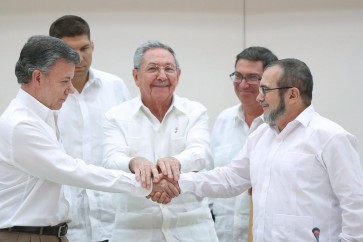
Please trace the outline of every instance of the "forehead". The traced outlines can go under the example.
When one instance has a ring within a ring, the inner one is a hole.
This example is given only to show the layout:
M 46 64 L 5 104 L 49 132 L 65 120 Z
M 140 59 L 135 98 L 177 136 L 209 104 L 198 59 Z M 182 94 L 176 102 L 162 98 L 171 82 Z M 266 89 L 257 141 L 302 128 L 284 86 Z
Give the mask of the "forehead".
M 260 85 L 264 85 L 270 87 L 274 87 L 276 86 L 278 81 L 280 78 L 282 71 L 281 67 L 277 66 L 273 66 L 268 68 L 263 72 L 263 73 Z
M 176 65 L 175 60 L 173 56 L 168 50 L 157 48 L 147 50 L 144 54 L 142 63 L 143 62 L 145 65 L 152 64 L 171 64 Z
M 58 60 L 55 63 L 50 69 L 47 75 L 55 79 L 70 79 L 73 77 L 74 73 L 75 65 L 66 61 L 62 59 Z
M 262 61 L 254 61 L 243 59 L 239 59 L 236 64 L 235 70 L 240 73 L 245 75 L 248 74 L 255 74 L 262 75 L 263 71 L 263 65 Z
M 87 35 L 79 35 L 77 36 L 71 36 L 73 37 L 67 36 L 63 37 L 62 40 L 66 43 L 72 48 L 74 49 L 78 49 L 82 47 L 91 43 L 91 41 L 89 40 Z

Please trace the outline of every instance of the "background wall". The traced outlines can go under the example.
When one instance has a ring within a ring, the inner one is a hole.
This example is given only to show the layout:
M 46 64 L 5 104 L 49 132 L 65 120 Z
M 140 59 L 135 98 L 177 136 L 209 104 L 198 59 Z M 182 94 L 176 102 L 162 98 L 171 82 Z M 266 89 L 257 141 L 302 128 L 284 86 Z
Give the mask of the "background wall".
M 0 112 L 4 110 L 19 88 L 14 73 L 14 68 L 22 46 L 32 34 L 48 34 L 49 25 L 57 18 L 65 14 L 76 14 L 86 19 L 91 27 L 91 37 L 95 44 L 93 66 L 120 76 L 124 79 L 134 97 L 138 92 L 131 76 L 133 54 L 138 45 L 149 39 L 157 39 L 170 45 L 176 52 L 182 68 L 180 83 L 177 89 L 178 94 L 203 103 L 209 110 L 211 126 L 220 111 L 238 102 L 228 76 L 234 69 L 235 56 L 245 47 L 257 45 L 264 46 L 270 49 L 280 58 L 294 57 L 305 61 L 311 69 L 315 80 L 313 103 L 318 112 L 340 124 L 357 137 L 360 143 L 360 151 L 363 155 L 363 129 L 361 124 L 363 117 L 361 94 L 363 90 L 362 74 L 360 70 L 363 66 L 363 1 L 357 0 L 298 0 L 294 1 L 288 0 L 183 0 L 152 0 L 148 1 L 126 0 L 80 0 L 46 1 L 40 0 L 24 1 L 0 0 L 0 69 L 1 73 Z

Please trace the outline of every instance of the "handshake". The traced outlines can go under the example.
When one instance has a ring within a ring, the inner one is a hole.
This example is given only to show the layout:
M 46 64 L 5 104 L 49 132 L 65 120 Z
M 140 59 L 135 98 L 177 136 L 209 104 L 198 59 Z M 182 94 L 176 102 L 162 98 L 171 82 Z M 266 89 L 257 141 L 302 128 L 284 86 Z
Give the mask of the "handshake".
M 150 199 L 155 202 L 164 204 L 168 204 L 172 199 L 180 194 L 180 190 L 178 182 L 180 175 L 180 170 L 181 166 L 179 160 L 173 157 L 158 158 L 156 165 L 143 157 L 136 157 L 131 159 L 129 164 L 129 168 L 131 172 L 135 173 L 136 180 L 141 182 L 142 187 L 149 189 L 153 183 L 152 191 L 146 198 Z

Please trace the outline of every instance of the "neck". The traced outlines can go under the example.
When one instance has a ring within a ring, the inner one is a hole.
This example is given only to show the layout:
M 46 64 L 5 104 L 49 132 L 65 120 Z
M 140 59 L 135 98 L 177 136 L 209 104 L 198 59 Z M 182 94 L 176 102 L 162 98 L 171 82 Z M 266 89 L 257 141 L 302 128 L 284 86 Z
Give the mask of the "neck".
M 254 119 L 258 117 L 263 114 L 263 110 L 261 106 L 257 103 L 256 104 L 258 105 L 249 105 L 243 106 L 243 110 L 245 119 L 245 121 L 250 128 Z
M 88 80 L 89 76 L 89 73 L 86 74 L 88 75 L 81 77 L 78 78 L 76 77 L 72 79 L 72 84 L 76 90 L 80 93 L 81 93 L 85 85 Z

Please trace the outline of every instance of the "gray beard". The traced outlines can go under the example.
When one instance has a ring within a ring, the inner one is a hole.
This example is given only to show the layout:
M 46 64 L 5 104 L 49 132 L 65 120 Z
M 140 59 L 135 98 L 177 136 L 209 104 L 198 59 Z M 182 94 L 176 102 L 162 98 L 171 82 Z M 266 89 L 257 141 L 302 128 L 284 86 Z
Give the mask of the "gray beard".
M 280 95 L 280 99 L 278 107 L 274 110 L 271 110 L 269 113 L 265 114 L 264 115 L 264 119 L 266 123 L 271 124 L 275 124 L 276 120 L 283 114 L 285 113 L 286 108 L 283 97 L 281 96 Z

